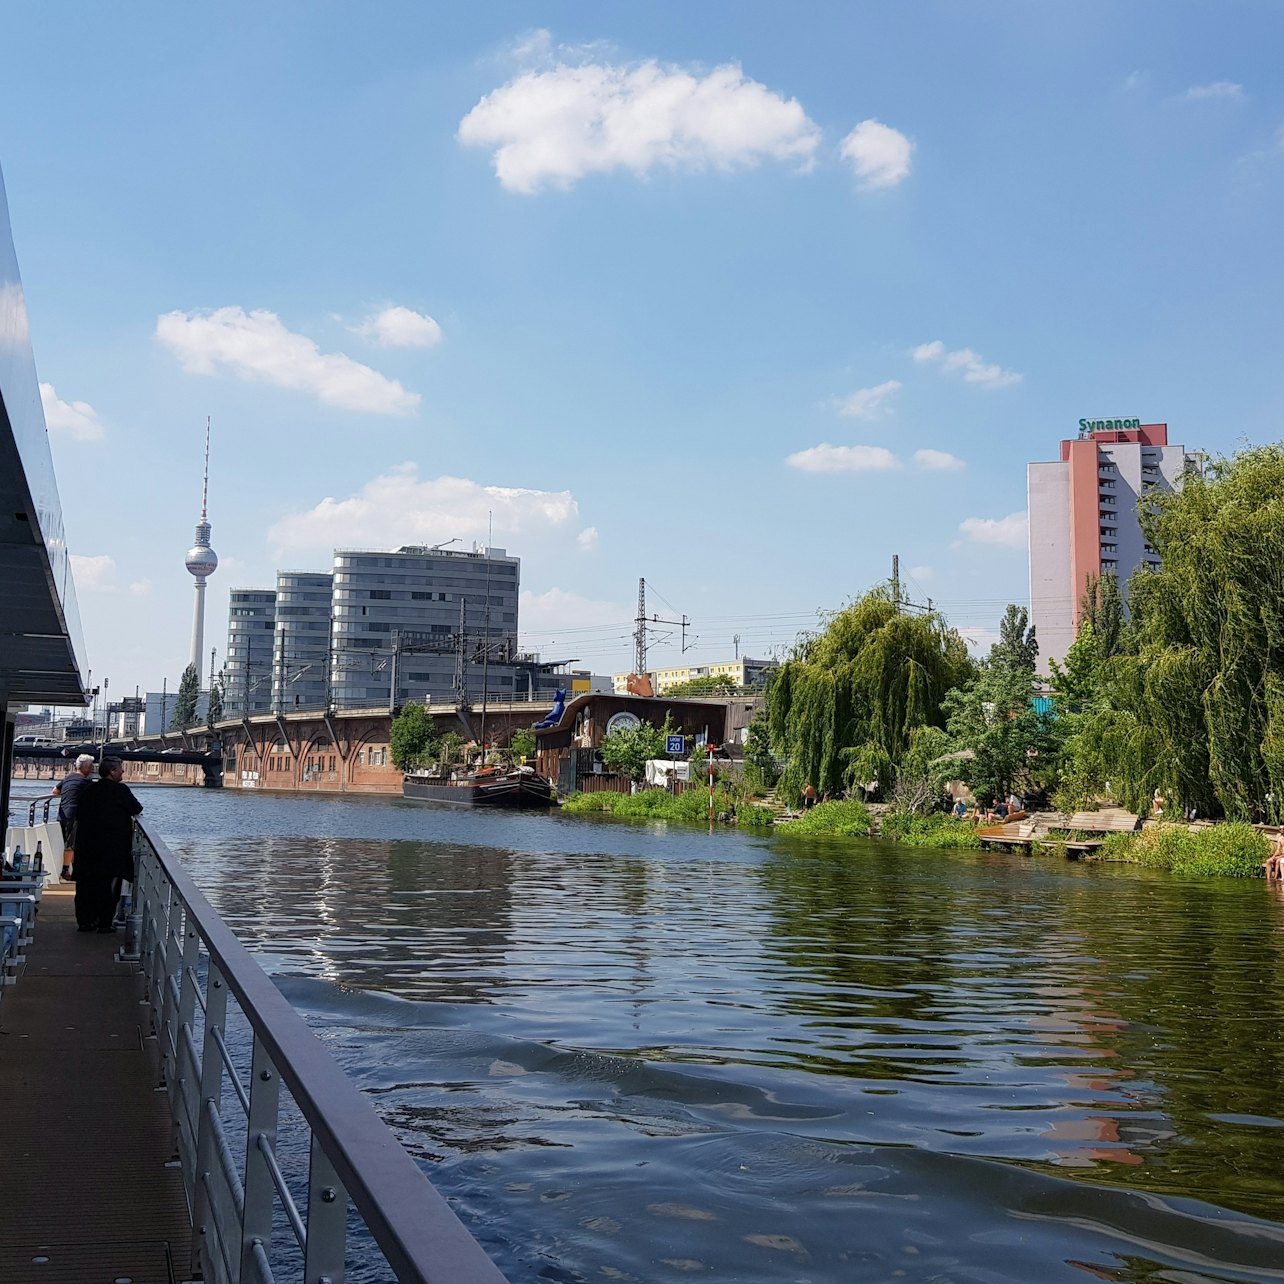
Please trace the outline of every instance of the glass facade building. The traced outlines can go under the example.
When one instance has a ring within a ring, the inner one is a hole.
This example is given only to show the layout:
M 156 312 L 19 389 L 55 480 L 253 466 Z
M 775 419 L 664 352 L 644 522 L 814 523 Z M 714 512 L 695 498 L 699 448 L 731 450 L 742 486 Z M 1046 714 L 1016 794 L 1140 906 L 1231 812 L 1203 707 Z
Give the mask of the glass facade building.
M 481 701 L 484 691 L 494 700 L 512 699 L 515 684 L 520 560 L 501 549 L 478 549 L 471 552 L 408 546 L 389 551 L 335 550 L 331 643 L 331 689 L 336 707 L 391 703 L 395 668 L 396 704 L 427 699 L 433 702 Z M 400 634 L 402 651 L 394 657 L 394 636 Z M 465 640 L 462 655 L 457 643 L 461 631 Z
M 328 707 L 328 674 L 330 654 L 332 575 L 324 572 L 279 571 L 277 577 L 273 655 L 272 709 L 280 712 Z
M 272 712 L 274 639 L 276 623 L 276 593 L 273 589 L 253 588 L 232 588 L 229 597 L 228 640 L 223 673 L 223 706 L 227 718 Z

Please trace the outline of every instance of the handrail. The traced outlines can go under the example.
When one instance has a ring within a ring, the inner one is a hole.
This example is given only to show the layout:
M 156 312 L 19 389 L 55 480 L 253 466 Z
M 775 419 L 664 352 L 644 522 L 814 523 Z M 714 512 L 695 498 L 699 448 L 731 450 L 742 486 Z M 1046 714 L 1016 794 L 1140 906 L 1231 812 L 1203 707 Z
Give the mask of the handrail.
M 188 1036 L 196 1007 L 195 964 L 202 946 L 208 954 L 206 1036 L 213 1047 L 222 1043 L 224 999 L 214 1004 L 208 987 L 226 986 L 253 1030 L 255 1070 L 247 1105 L 251 1131 L 246 1152 L 275 1144 L 275 1100 L 270 1123 L 255 1122 L 260 1082 L 271 1082 L 274 1068 L 312 1132 L 313 1184 L 328 1167 L 352 1201 L 396 1277 L 405 1284 L 504 1284 L 504 1278 L 373 1108 L 198 889 L 185 868 L 154 833 L 139 820 L 136 928 L 155 1023 L 162 1040 L 162 1072 L 175 1081 L 183 1080 L 178 1022 Z M 311 1192 L 308 1217 L 343 1233 L 342 1196 L 332 1184 Z M 232 1245 L 231 1262 L 261 1259 L 267 1236 L 250 1228 L 250 1197 L 246 1194 L 242 1245 Z M 201 1119 L 220 1094 L 206 1090 L 219 1066 L 195 1068 L 203 1102 L 191 1117 Z M 339 1268 L 308 1276 L 307 1281 L 342 1278 L 342 1239 L 338 1251 Z M 194 1184 L 208 1177 L 195 1162 L 183 1164 L 185 1177 Z M 246 1154 L 245 1187 L 251 1188 L 251 1154 Z M 176 1116 L 185 1102 L 176 1100 L 171 1086 Z

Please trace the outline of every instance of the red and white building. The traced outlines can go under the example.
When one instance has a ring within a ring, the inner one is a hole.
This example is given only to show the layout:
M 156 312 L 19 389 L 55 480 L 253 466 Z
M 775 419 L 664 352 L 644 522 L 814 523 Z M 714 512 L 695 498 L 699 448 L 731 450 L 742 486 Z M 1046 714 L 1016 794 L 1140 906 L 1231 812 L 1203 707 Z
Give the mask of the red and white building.
M 1159 566 L 1158 553 L 1146 543 L 1139 520 L 1139 506 L 1152 491 L 1177 489 L 1196 459 L 1181 445 L 1169 444 L 1167 424 L 1144 424 L 1135 419 L 1081 420 L 1078 437 L 1061 441 L 1059 460 L 1028 464 L 1029 560 L 1031 620 L 1037 631 L 1040 670 L 1047 673 L 1048 659 L 1062 661 L 1076 634 L 1083 594 L 1091 579 L 1107 572 L 1116 574 L 1122 590 L 1138 566 Z

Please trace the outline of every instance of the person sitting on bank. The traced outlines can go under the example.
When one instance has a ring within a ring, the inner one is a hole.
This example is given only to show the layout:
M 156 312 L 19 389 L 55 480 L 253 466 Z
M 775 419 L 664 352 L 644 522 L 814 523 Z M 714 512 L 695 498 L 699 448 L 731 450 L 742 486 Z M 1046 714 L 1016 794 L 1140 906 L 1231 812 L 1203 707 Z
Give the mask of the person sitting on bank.
M 1155 819 L 1161 819 L 1163 815 L 1166 800 L 1162 793 L 1160 788 L 1156 787 L 1153 794 L 1152 801 L 1152 811 Z
M 1273 882 L 1284 882 L 1284 828 L 1275 834 L 1271 853 L 1264 863 L 1264 869 L 1267 880 Z
M 968 808 L 966 802 L 961 798 L 956 800 L 950 812 L 954 818 L 961 820 L 967 816 Z

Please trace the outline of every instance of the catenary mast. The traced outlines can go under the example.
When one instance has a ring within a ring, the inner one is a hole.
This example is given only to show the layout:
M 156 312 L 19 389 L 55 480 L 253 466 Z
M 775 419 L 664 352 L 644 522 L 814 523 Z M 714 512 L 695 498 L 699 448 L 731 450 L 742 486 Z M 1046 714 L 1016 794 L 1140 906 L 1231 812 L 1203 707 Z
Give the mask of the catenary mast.
M 188 550 L 185 560 L 186 569 L 195 579 L 195 592 L 190 663 L 195 669 L 199 685 L 201 675 L 204 619 L 204 603 L 206 580 L 217 568 L 218 557 L 210 545 L 211 525 L 207 518 L 208 478 L 210 421 L 207 416 L 201 516 L 196 528 L 193 547 Z

